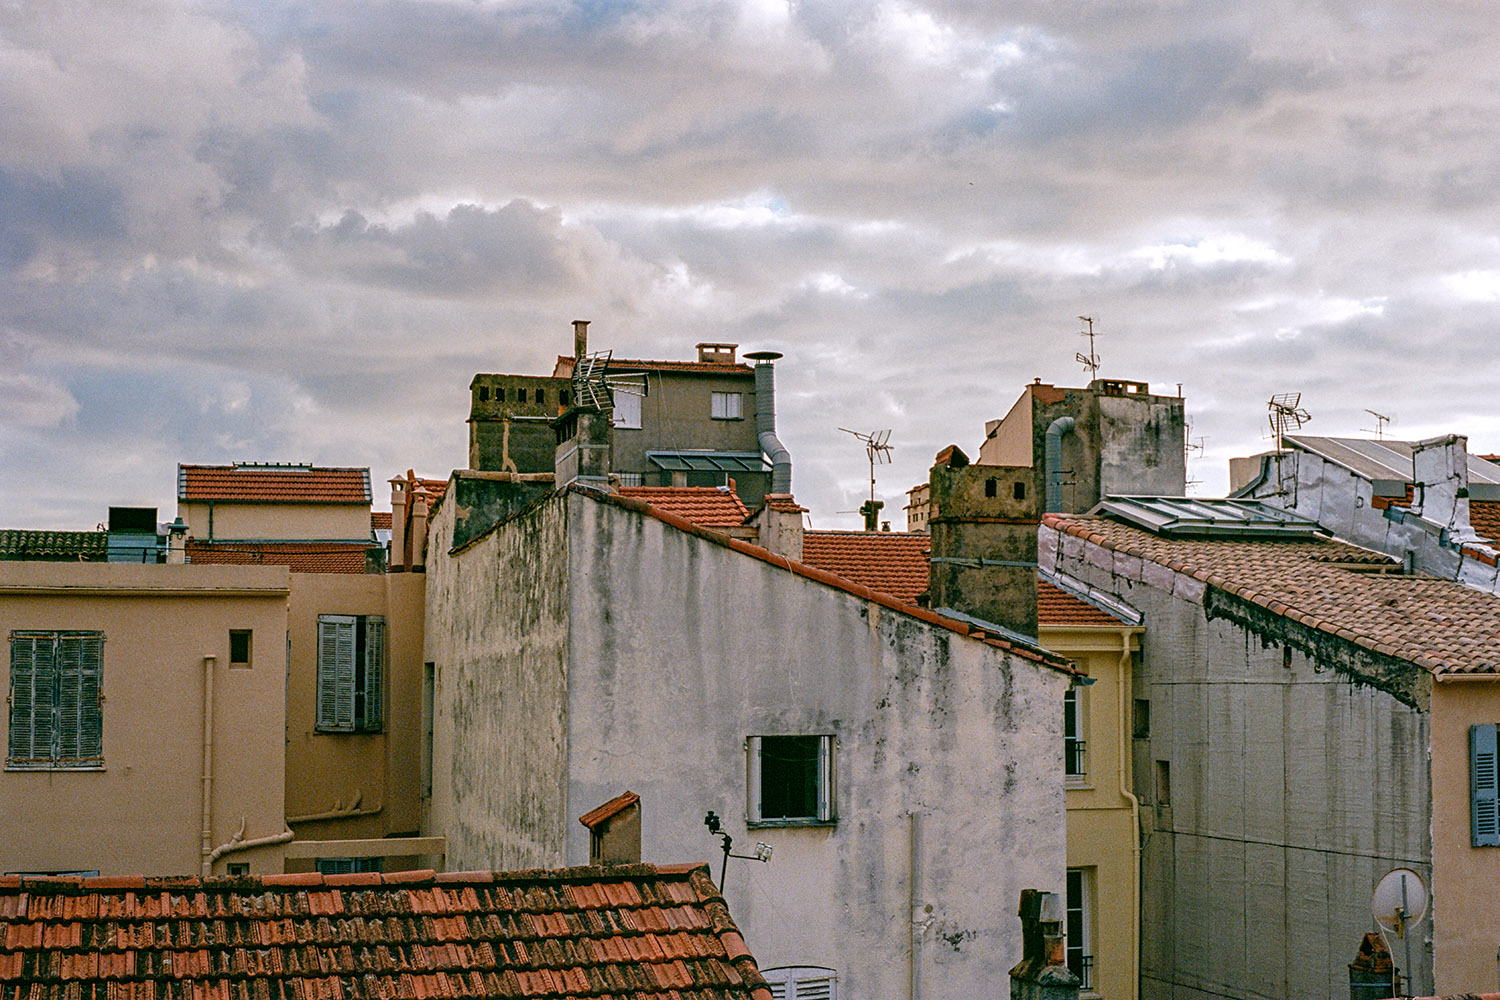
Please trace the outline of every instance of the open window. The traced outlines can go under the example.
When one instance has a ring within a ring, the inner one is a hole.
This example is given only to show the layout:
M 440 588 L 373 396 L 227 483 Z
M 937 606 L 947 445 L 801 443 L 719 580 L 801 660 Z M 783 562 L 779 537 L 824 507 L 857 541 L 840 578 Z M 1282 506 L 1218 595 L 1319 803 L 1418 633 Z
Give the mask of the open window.
M 835 743 L 833 735 L 798 735 L 794 736 L 758 736 L 747 739 L 748 763 L 748 786 L 747 816 L 750 826 L 780 826 L 829 824 L 835 821 L 834 768 L 833 754 Z

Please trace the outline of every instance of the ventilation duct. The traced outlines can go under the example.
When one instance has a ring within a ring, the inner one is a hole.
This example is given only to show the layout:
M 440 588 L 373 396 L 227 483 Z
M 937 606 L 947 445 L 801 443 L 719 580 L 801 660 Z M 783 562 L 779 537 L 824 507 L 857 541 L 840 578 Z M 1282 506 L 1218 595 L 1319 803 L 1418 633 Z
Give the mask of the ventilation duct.
M 1045 511 L 1050 512 L 1062 512 L 1062 436 L 1074 431 L 1075 421 L 1073 417 L 1063 416 L 1052 421 L 1045 434 L 1044 462 L 1045 466 Z
M 776 436 L 775 427 L 774 384 L 774 368 L 772 362 L 784 356 L 777 352 L 762 351 L 747 353 L 745 357 L 755 361 L 756 425 L 760 448 L 772 463 L 772 482 L 770 492 L 774 494 L 791 494 L 791 457 L 789 452 Z

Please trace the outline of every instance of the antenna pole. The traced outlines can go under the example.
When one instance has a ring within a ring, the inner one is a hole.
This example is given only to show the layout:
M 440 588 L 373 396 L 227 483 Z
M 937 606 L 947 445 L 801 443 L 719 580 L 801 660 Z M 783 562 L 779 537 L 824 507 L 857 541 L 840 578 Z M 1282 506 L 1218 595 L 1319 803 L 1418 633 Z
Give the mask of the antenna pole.
M 1075 358 L 1090 374 L 1091 380 L 1097 378 L 1100 360 L 1095 350 L 1095 336 L 1093 328 L 1093 317 L 1079 316 L 1078 319 L 1087 325 L 1086 330 L 1080 331 L 1080 335 L 1089 338 L 1089 354 L 1085 356 L 1082 352 L 1075 353 Z

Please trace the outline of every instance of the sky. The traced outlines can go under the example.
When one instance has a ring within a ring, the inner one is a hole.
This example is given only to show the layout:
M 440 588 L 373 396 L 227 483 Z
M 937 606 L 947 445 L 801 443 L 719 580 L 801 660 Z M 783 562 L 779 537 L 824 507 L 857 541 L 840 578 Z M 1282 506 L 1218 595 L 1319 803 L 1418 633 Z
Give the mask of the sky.
M 1136 379 L 1187 399 L 1193 493 L 1223 495 L 1229 458 L 1266 449 L 1269 396 L 1300 391 L 1312 434 L 1371 436 L 1382 413 L 1391 438 L 1467 433 L 1473 452 L 1500 452 L 1500 416 L 1491 405 L 1500 296 L 1500 22 L 1487 2 L 1096 0 L 287 0 L 212 2 L 0 0 L 0 527 L 90 529 L 115 505 L 153 505 L 174 513 L 176 463 L 295 462 L 371 467 L 378 509 L 389 506 L 385 480 L 408 469 L 439 479 L 466 462 L 468 384 L 474 372 L 549 373 L 556 355 L 571 353 L 573 319 L 590 319 L 590 346 L 630 358 L 691 359 L 700 340 L 777 351 L 778 434 L 794 456 L 793 488 L 816 528 L 857 527 L 870 473 L 862 443 L 840 429 L 890 432 L 892 463 L 876 469 L 885 514 L 900 531 L 906 494 L 949 443 L 976 455 L 986 420 L 1003 416 L 1028 381 L 1084 386 L 1082 316 L 1093 317 L 1101 377 Z

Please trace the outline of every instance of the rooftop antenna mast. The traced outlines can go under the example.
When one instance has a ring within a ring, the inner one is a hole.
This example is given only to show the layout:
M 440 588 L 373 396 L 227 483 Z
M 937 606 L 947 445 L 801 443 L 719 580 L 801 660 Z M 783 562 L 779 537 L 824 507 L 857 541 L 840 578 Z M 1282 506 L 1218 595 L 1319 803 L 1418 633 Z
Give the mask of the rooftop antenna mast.
M 1100 363 L 1100 359 L 1095 350 L 1095 334 L 1093 328 L 1093 318 L 1085 316 L 1078 316 L 1079 320 L 1086 324 L 1086 329 L 1080 332 L 1079 336 L 1086 336 L 1089 341 L 1089 352 L 1087 356 L 1078 351 L 1074 357 L 1085 369 L 1089 371 L 1091 380 L 1097 378 Z
M 863 433 L 840 427 L 838 429 L 854 436 L 865 444 L 870 470 L 870 501 L 874 503 L 876 488 L 875 465 L 891 462 L 890 453 L 893 446 L 887 443 L 891 433 L 890 429 Z
M 1373 416 L 1376 420 L 1377 426 L 1373 431 L 1377 436 L 1377 440 L 1383 440 L 1383 430 L 1385 425 L 1393 420 L 1390 416 L 1384 415 L 1370 409 L 1365 409 L 1365 412 Z M 1373 432 L 1368 429 L 1361 429 L 1363 432 L 1368 433 Z
M 643 396 L 647 393 L 643 375 L 609 375 L 608 370 L 613 351 L 593 352 L 578 360 L 571 375 L 576 405 L 602 409 L 613 408 L 613 394 L 620 392 L 631 395 Z
M 1275 444 L 1274 454 L 1277 467 L 1277 489 L 1275 495 L 1284 496 L 1288 494 L 1288 481 L 1295 485 L 1295 474 L 1288 476 L 1285 466 L 1284 439 L 1288 426 L 1295 431 L 1311 420 L 1311 414 L 1300 406 L 1300 393 L 1273 394 L 1268 403 L 1268 417 Z

